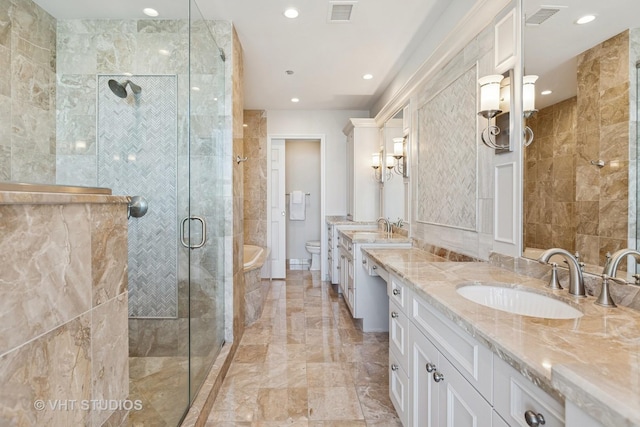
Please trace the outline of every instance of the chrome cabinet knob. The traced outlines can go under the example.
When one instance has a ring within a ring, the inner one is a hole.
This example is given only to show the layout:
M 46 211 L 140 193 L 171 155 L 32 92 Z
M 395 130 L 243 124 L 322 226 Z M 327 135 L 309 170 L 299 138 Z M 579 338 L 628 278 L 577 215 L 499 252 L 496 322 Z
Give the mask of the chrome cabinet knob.
M 375 270 L 378 268 L 375 264 L 373 267 L 372 265 L 372 269 Z
M 394 296 L 395 294 L 396 296 L 400 294 L 400 290 L 396 288 L 395 289 L 394 288 L 392 292 Z
M 528 410 L 524 413 L 524 417 L 526 422 L 528 426 L 532 427 L 536 427 L 541 425 L 545 425 L 546 422 L 543 415 L 539 413 L 537 415 L 534 411 Z
M 391 365 L 391 370 L 393 371 L 397 371 L 399 369 L 398 365 L 394 364 Z
M 435 382 L 439 382 L 443 380 L 444 380 L 444 375 L 441 373 L 437 371 L 433 373 L 433 378 Z
M 366 265 L 367 264 L 367 260 L 365 259 L 363 259 L 362 262 L 362 264 Z
M 392 318 L 397 318 L 399 316 L 397 312 L 392 312 L 391 315 Z
M 435 364 L 429 362 L 429 363 L 426 364 L 426 369 L 429 373 L 433 372 L 437 369 Z

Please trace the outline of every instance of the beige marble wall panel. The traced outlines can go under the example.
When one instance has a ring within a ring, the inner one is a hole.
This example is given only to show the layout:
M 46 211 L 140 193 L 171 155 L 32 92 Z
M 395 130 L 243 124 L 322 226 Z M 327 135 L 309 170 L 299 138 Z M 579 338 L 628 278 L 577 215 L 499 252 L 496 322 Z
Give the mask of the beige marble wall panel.
M 11 151 L 5 149 L 0 156 L 0 177 L 7 180 L 46 183 L 55 183 L 55 47 L 56 43 L 55 20 L 32 1 L 24 0 L 4 1 L 0 6 L 0 70 L 0 93 L 10 99 L 3 99 L 3 116 L 11 119 L 3 121 L 6 126 L 0 126 L 0 145 L 11 148 Z
M 0 359 L 0 424 L 22 427 L 35 426 L 68 427 L 66 426 L 91 425 L 90 412 L 77 407 L 73 410 L 69 401 L 76 400 L 77 404 L 91 398 L 91 343 L 90 314 L 87 313 L 25 345 L 4 355 Z M 36 410 L 33 403 L 40 399 L 44 405 L 42 410 Z M 66 403 L 66 408 L 58 406 L 58 401 Z
M 91 375 L 92 381 L 91 387 L 93 400 L 125 400 L 129 395 L 129 370 L 127 333 L 128 301 L 126 292 L 121 294 L 92 311 L 91 322 L 91 353 L 92 371 Z M 91 412 L 93 426 L 101 426 L 113 414 L 114 410 L 97 410 Z
M 99 305 L 127 291 L 127 267 L 128 263 L 127 244 L 127 228 L 126 205 L 109 205 L 91 210 L 91 242 L 92 264 L 91 269 L 93 290 L 92 295 L 93 306 Z
M 244 117 L 244 155 L 249 159 L 244 164 L 244 243 L 266 247 L 267 224 L 266 220 L 267 216 L 266 186 L 267 176 L 267 153 L 266 147 L 267 137 L 266 133 L 267 121 L 266 112 L 262 110 L 244 110 Z
M 91 305 L 91 274 L 90 229 L 87 207 L 83 205 L 49 205 L 39 206 L 17 205 L 0 205 L 0 251 L 3 255 L 3 267 L 0 272 L 0 281 L 4 284 L 0 289 L 0 354 L 39 335 L 48 331 L 90 309 Z

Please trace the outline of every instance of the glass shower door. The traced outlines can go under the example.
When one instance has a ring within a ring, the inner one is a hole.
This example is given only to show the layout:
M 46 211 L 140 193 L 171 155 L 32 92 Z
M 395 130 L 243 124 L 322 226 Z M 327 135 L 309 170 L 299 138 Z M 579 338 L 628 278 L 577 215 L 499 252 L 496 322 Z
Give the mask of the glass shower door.
M 183 250 L 188 252 L 189 268 L 189 326 L 190 400 L 192 401 L 205 379 L 224 342 L 224 302 L 225 228 L 226 224 L 224 188 L 225 174 L 231 175 L 229 165 L 225 165 L 225 142 L 230 135 L 227 116 L 225 112 L 225 58 L 214 37 L 215 25 L 229 24 L 204 20 L 196 3 L 192 0 L 191 5 L 189 80 L 189 144 L 188 151 L 189 173 L 189 187 L 188 214 L 182 220 L 188 233 Z

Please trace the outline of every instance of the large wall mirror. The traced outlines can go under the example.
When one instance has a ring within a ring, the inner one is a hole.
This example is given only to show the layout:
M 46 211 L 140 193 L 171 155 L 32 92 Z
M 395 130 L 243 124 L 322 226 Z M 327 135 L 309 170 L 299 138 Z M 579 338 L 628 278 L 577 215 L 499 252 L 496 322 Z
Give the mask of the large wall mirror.
M 636 166 L 638 61 L 640 57 L 640 0 L 562 0 L 550 3 L 543 0 L 525 0 L 524 53 L 525 75 L 539 75 L 536 85 L 536 107 L 539 111 L 525 123 L 534 132 L 534 140 L 524 151 L 524 204 L 523 245 L 525 257 L 537 258 L 542 249 L 558 247 L 580 254 L 580 260 L 592 267 L 605 265 L 607 254 L 626 247 L 636 248 Z M 581 25 L 577 20 L 588 15 L 596 19 Z
M 383 216 L 395 223 L 401 218 L 405 224 L 406 229 L 407 216 L 406 201 L 406 185 L 403 172 L 406 167 L 408 129 L 405 129 L 406 120 L 403 120 L 403 110 L 401 110 L 385 123 L 381 132 L 381 138 L 383 142 L 386 171 L 383 187 L 383 193 L 381 199 Z

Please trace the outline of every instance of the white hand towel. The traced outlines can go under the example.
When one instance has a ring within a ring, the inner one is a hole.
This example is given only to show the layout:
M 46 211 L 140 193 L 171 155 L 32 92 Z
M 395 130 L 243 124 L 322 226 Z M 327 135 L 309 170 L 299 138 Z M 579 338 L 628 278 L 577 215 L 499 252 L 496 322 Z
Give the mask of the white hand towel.
M 291 192 L 290 197 L 289 210 L 289 214 L 290 220 L 305 220 L 306 216 L 306 210 L 305 195 L 302 191 L 296 190 Z

